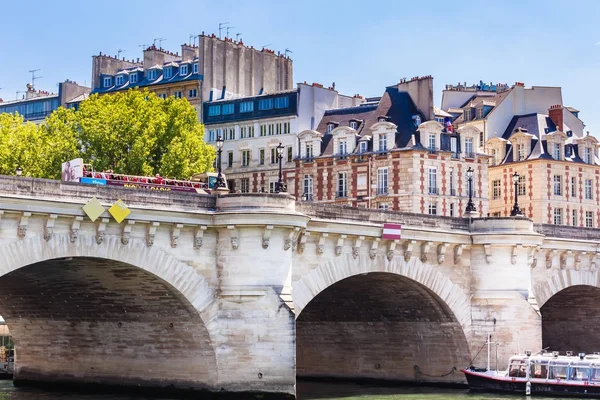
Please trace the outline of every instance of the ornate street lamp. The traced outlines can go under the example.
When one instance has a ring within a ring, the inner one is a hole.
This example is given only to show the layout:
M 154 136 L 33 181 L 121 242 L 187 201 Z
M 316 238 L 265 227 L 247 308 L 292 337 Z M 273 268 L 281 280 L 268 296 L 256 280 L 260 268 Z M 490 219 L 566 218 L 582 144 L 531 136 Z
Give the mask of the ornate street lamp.
M 281 142 L 280 142 L 278 146 L 276 147 L 278 160 L 279 164 L 279 170 L 278 181 L 275 188 L 275 193 L 286 192 L 287 192 L 287 185 L 283 183 L 282 167 L 282 163 L 284 147 Z
M 513 216 L 524 216 L 523 212 L 520 209 L 518 203 L 518 189 L 519 173 L 515 172 L 512 177 L 514 185 L 515 196 L 515 200 L 513 208 L 510 215 Z
M 21 176 L 23 171 L 23 170 L 19 165 L 16 169 L 16 174 L 17 176 Z
M 224 179 L 222 175 L 221 162 L 222 149 L 224 142 L 222 137 L 218 135 L 216 142 L 218 157 L 217 163 L 218 173 L 214 188 L 215 189 L 219 189 L 226 188 L 226 184 Z
M 473 203 L 472 196 L 473 198 L 473 170 L 469 165 L 469 167 L 466 172 L 467 177 L 468 181 L 469 195 L 469 199 L 466 208 L 466 213 L 471 213 L 476 212 L 476 208 Z

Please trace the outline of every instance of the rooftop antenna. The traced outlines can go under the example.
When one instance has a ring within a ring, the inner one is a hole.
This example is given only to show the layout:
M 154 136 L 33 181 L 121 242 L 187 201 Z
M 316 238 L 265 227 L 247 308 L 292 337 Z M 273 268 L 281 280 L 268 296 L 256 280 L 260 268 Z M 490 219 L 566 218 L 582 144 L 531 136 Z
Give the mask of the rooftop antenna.
M 35 70 L 30 70 L 28 71 L 32 74 L 32 78 L 31 82 L 32 86 L 35 86 L 35 80 L 42 78 L 41 76 L 37 76 L 36 77 L 35 72 L 42 70 L 40 69 L 33 69 Z
M 118 49 L 117 54 L 117 58 L 120 59 L 121 52 L 122 53 L 126 51 L 127 50 L 122 49 Z
M 195 42 L 195 35 L 193 34 L 189 34 L 189 39 L 188 39 L 191 45 L 192 43 L 192 46 Z
M 239 41 L 239 37 L 243 34 L 241 33 L 236 33 L 236 41 Z
M 27 93 L 24 91 L 16 91 L 16 100 L 19 100 L 18 95 L 21 93 Z
M 290 49 L 286 48 L 284 52 L 286 57 L 287 57 L 288 53 L 293 53 Z
M 263 49 L 266 48 L 272 44 L 270 43 L 262 46 Z
M 160 42 L 159 43 L 159 48 L 162 48 L 162 41 L 168 40 L 165 38 L 155 38 L 154 40 L 153 38 L 153 43 L 154 47 L 156 45 L 156 41 Z
M 219 38 L 221 38 L 221 32 L 223 28 L 224 27 L 230 23 L 228 22 L 222 22 L 220 23 L 219 24 Z
M 147 44 L 142 44 L 138 45 L 138 47 L 142 47 L 144 51 L 145 50 L 147 49 L 149 45 Z
M 227 26 L 226 29 L 226 38 L 229 37 L 229 33 L 230 29 L 235 28 L 234 26 Z

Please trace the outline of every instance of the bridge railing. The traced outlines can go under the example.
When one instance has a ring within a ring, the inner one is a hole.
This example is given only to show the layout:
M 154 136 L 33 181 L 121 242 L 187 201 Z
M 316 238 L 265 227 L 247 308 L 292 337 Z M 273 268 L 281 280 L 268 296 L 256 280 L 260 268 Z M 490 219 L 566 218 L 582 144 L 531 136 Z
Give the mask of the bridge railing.
M 565 238 L 595 241 L 600 241 L 600 229 L 594 228 L 586 228 L 563 225 L 545 224 L 534 224 L 534 230 L 539 233 L 549 237 Z

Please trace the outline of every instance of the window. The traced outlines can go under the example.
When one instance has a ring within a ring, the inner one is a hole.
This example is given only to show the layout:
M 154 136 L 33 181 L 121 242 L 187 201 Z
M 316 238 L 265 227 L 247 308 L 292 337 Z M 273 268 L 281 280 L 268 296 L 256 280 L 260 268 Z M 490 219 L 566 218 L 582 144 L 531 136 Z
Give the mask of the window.
M 525 196 L 526 194 L 526 180 L 524 175 L 520 175 L 518 181 L 518 187 L 517 185 L 518 191 L 518 195 L 521 196 Z
M 592 192 L 592 180 L 590 179 L 586 179 L 585 182 L 585 199 L 589 200 L 593 199 Z
M 112 86 L 112 78 L 110 77 L 104 77 L 103 82 L 103 87 L 107 88 Z
M 116 85 L 119 86 L 123 85 L 125 80 L 124 75 L 118 75 L 116 78 Z
M 563 195 L 562 194 L 561 176 L 559 175 L 555 175 L 553 179 L 554 179 L 554 195 L 559 196 Z
M 189 70 L 189 65 L 187 64 L 185 64 L 180 66 L 179 71 L 180 75 L 187 75 Z
M 437 204 L 435 203 L 429 203 L 428 208 L 428 214 L 431 215 L 437 215 Z
M 260 136 L 266 136 L 267 128 L 268 127 L 264 124 L 261 124 L 260 127 Z
M 304 175 L 303 180 L 303 190 L 302 195 L 306 196 L 306 200 L 312 200 L 313 192 L 313 179 L 312 175 Z
M 308 159 L 312 159 L 313 157 L 313 144 L 311 143 L 307 143 L 305 148 L 306 154 L 306 158 Z
M 456 137 L 451 137 L 450 140 L 450 148 L 452 155 L 453 158 L 458 158 L 458 138 Z
M 278 97 L 274 99 L 274 102 L 275 108 L 279 109 L 288 107 L 289 105 L 289 99 L 286 95 L 286 97 Z
M 164 69 L 163 74 L 164 78 L 168 78 L 167 79 L 172 77 L 172 68 L 170 67 Z
M 380 195 L 384 195 L 388 194 L 388 168 L 379 168 L 377 171 L 377 194 Z
M 232 103 L 228 104 L 226 104 L 222 105 L 222 114 L 225 115 L 229 115 L 234 113 L 234 104 Z
M 356 130 L 358 126 L 358 125 L 357 121 L 350 121 L 349 126 L 351 129 L 355 129 Z
M 590 147 L 586 147 L 584 153 L 584 159 L 585 163 L 592 164 L 592 152 Z
M 249 165 L 250 161 L 250 150 L 242 150 L 241 154 L 242 158 L 242 165 L 243 167 L 247 167 Z
M 517 161 L 521 161 L 525 160 L 526 155 L 525 152 L 525 144 L 520 143 L 518 144 L 517 145 Z
M 388 210 L 389 208 L 389 204 L 384 202 L 380 202 L 382 203 L 378 203 L 378 209 L 383 210 Z
M 157 76 L 157 70 L 155 69 L 151 69 L 153 70 L 148 70 L 147 74 L 147 78 L 150 80 L 155 80 Z
M 501 196 L 501 182 L 498 178 L 498 180 L 494 180 L 492 183 L 493 189 L 493 197 L 492 195 L 493 200 L 499 199 Z
M 290 122 L 284 122 L 283 125 L 283 133 L 285 134 L 289 134 L 291 131 L 290 126 Z
M 235 140 L 235 129 L 232 127 L 229 128 L 225 128 L 224 132 L 225 130 L 224 140 Z
M 498 156 L 499 152 L 498 149 L 494 148 L 491 151 L 492 158 L 491 161 L 491 165 L 494 166 L 499 164 Z
M 577 210 L 575 209 L 573 209 L 571 215 L 572 213 L 572 226 L 577 226 Z
M 554 211 L 554 224 L 557 225 L 561 225 L 562 223 L 562 209 L 558 208 L 555 208 Z
M 273 135 L 275 131 L 274 126 L 274 124 L 269 124 L 268 127 L 268 134 L 269 136 Z
M 240 113 L 252 112 L 254 109 L 254 103 L 255 102 L 251 101 L 240 102 Z
M 243 139 L 247 138 L 248 132 L 248 127 L 244 126 L 240 127 L 240 138 Z
M 360 153 L 364 153 L 367 152 L 367 142 L 365 141 L 363 141 L 359 143 L 359 151 Z
M 471 138 L 466 138 L 465 141 L 465 156 L 470 158 L 473 157 L 473 139 Z
M 158 97 L 164 100 L 165 99 L 167 98 L 167 94 L 165 93 L 162 93 L 158 94 Z
M 379 137 L 379 151 L 384 152 L 382 151 L 387 151 L 387 135 L 385 134 L 380 134 Z
M 259 165 L 264 165 L 265 163 L 265 150 L 266 149 L 262 148 L 260 149 L 259 150 Z
M 293 161 L 293 150 L 291 146 L 288 146 L 287 149 L 287 162 L 289 163 Z
M 573 197 L 577 197 L 576 190 L 576 177 L 571 177 L 571 196 Z
M 129 78 L 130 79 L 130 83 L 137 83 L 138 79 L 138 75 L 136 71 L 135 73 L 132 73 Z
M 588 228 L 593 228 L 593 212 L 591 211 L 586 211 L 585 216 L 585 226 Z
M 197 96 L 197 89 L 190 89 L 188 92 L 188 98 L 196 98 Z
M 342 172 L 338 174 L 337 197 L 347 197 L 347 172 Z
M 326 131 L 326 133 L 331 133 L 334 127 L 334 124 L 327 124 Z
M 560 152 L 560 143 L 554 143 L 553 148 L 553 158 L 557 160 L 560 160 L 561 153 Z
M 275 193 L 275 189 L 277 181 L 273 180 L 270 180 L 269 183 L 269 193 Z
M 248 134 L 248 138 L 254 138 L 254 125 L 249 125 L 248 127 L 247 125 Z
M 347 142 L 344 140 L 340 140 L 338 143 L 338 154 L 342 156 L 346 155 L 347 153 Z
M 277 123 L 276 126 L 276 134 L 279 135 L 282 133 L 282 125 L 281 123 Z
M 228 151 L 228 159 L 227 166 L 228 168 L 232 168 L 233 166 L 233 151 Z
M 208 107 L 208 116 L 216 116 L 221 115 L 221 106 L 219 105 L 213 105 Z
M 454 171 L 454 168 L 452 167 L 450 168 L 449 169 L 449 182 L 450 194 L 451 196 L 455 196 L 456 195 L 455 190 Z
M 198 67 L 199 69 L 199 64 L 197 63 L 193 63 L 192 66 L 192 70 L 194 74 L 197 74 L 199 70 Z
M 480 132 L 479 137 L 479 147 L 481 147 L 483 148 L 485 143 L 484 132 L 482 132 L 484 131 Z
M 465 110 L 464 111 L 464 120 L 466 121 L 470 121 L 471 119 L 471 110 L 469 109 Z
M 436 139 L 435 134 L 430 133 L 428 136 L 428 148 L 432 150 L 435 150 L 436 148 Z
M 272 164 L 274 164 L 278 163 L 278 157 L 277 148 L 275 147 L 271 147 L 270 152 L 271 155 L 270 159 L 270 163 Z
M 209 130 L 209 134 L 208 141 L 211 142 L 215 142 L 216 140 L 216 131 L 214 130 Z
M 273 108 L 273 99 L 263 99 L 259 100 L 259 110 L 268 110 Z
M 483 107 L 479 108 L 477 108 L 476 111 L 477 118 L 479 119 L 483 118 Z
M 175 91 L 174 93 L 174 97 L 177 98 L 182 98 L 182 91 Z
M 248 178 L 242 178 L 241 181 L 241 192 L 243 193 L 247 193 L 249 192 L 250 184 L 250 179 Z
M 454 217 L 455 213 L 454 208 L 454 203 L 450 203 L 449 206 L 449 215 L 450 217 Z
M 431 195 L 436 195 L 437 193 L 437 171 L 435 167 L 430 167 L 428 170 L 428 193 Z

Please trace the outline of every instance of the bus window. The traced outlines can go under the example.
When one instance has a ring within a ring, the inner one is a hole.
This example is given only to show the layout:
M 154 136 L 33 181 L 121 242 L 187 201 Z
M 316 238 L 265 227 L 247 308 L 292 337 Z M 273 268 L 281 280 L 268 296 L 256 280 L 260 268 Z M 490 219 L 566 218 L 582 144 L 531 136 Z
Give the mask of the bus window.
M 567 379 L 567 366 L 566 366 L 554 365 L 556 366 L 552 366 L 549 368 L 549 372 L 548 379 Z
M 590 381 L 600 383 L 600 368 L 593 368 L 591 376 Z
M 573 367 L 575 368 L 571 368 L 570 380 L 588 381 L 589 372 L 589 368 L 585 367 Z
M 530 377 L 535 378 L 542 379 L 546 379 L 548 374 L 548 364 L 546 363 L 538 363 L 534 364 L 531 364 L 530 371 Z
M 514 377 L 526 377 L 526 364 L 520 361 L 514 361 L 510 364 L 509 371 L 509 376 Z

